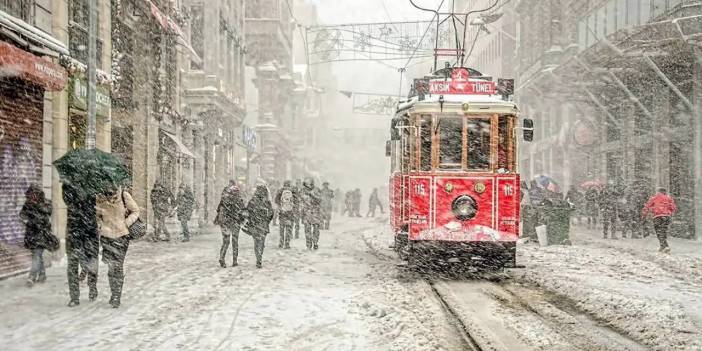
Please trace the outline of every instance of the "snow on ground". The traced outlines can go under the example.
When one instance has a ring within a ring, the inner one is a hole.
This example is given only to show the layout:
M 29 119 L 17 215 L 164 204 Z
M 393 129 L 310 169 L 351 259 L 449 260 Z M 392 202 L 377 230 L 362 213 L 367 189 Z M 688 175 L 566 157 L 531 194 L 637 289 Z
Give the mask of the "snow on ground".
M 563 301 L 618 330 L 653 349 L 660 350 L 702 350 L 702 243 L 680 239 L 671 239 L 673 255 L 657 254 L 657 238 L 608 240 L 602 239 L 599 231 L 574 227 L 572 231 L 573 246 L 558 246 L 540 247 L 534 243 L 520 246 L 518 261 L 527 268 L 514 271 L 515 280 L 536 286 L 559 295 Z
M 111 309 L 107 303 L 109 296 L 105 265 L 100 266 L 99 288 L 100 296 L 96 302 L 87 302 L 87 287 L 83 284 L 81 305 L 75 308 L 65 307 L 68 300 L 65 266 L 56 265 L 47 270 L 47 282 L 30 288 L 24 287 L 24 276 L 0 281 L 0 337 L 3 341 L 3 350 L 35 350 L 58 349 L 87 350 L 460 350 L 461 342 L 446 319 L 439 304 L 421 284 L 398 275 L 394 262 L 369 253 L 360 233 L 362 229 L 381 226 L 380 222 L 366 219 L 345 219 L 337 223 L 331 232 L 322 232 L 319 252 L 309 252 L 304 249 L 304 238 L 293 240 L 293 250 L 277 249 L 277 226 L 267 240 L 263 270 L 254 268 L 253 245 L 249 235 L 240 234 L 239 267 L 222 269 L 217 264 L 221 235 L 212 229 L 186 243 L 176 241 L 165 243 L 136 242 L 130 248 L 126 263 L 126 279 L 121 309 Z
M 541 247 L 535 244 L 519 245 L 518 262 L 527 268 L 510 270 L 506 280 L 495 282 L 478 277 L 443 280 L 436 286 L 454 308 L 478 341 L 486 343 L 491 350 L 636 350 L 645 349 L 668 350 L 702 350 L 700 331 L 702 323 L 702 245 L 698 242 L 672 238 L 673 255 L 658 254 L 656 238 L 637 239 L 603 240 L 598 232 L 575 227 L 572 237 L 574 245 Z M 392 237 L 386 232 L 366 231 L 364 235 L 367 243 L 388 257 L 394 255 L 388 247 Z

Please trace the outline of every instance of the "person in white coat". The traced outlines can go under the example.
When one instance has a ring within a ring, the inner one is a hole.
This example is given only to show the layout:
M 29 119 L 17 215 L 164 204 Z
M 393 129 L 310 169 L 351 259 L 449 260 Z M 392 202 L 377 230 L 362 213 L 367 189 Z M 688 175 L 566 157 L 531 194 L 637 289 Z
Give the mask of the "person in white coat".
M 119 308 L 121 301 L 121 296 L 124 279 L 124 273 L 123 266 L 129 244 L 129 227 L 139 219 L 139 207 L 129 193 L 120 187 L 116 187 L 96 197 L 96 210 L 98 229 L 100 236 L 100 241 L 103 248 L 103 260 L 108 266 L 108 275 L 111 292 L 110 305 L 114 308 Z

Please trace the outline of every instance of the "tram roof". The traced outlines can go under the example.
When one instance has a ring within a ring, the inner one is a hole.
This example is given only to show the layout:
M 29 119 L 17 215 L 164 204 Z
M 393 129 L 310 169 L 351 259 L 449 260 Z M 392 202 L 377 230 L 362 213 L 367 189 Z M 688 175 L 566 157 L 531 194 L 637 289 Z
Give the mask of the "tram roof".
M 397 114 L 403 113 L 409 110 L 416 113 L 484 113 L 515 114 L 519 112 L 515 102 L 502 100 L 500 96 L 496 95 L 444 95 L 433 94 L 425 96 L 420 102 L 419 97 L 415 96 L 406 101 L 398 103 Z M 443 108 L 440 102 L 443 95 Z

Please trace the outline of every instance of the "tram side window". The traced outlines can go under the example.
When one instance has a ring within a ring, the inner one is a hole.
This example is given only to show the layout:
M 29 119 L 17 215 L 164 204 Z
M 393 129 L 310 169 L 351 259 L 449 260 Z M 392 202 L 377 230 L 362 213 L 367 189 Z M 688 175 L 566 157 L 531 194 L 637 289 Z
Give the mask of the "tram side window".
M 432 165 L 431 155 L 432 135 L 432 118 L 429 114 L 421 117 L 420 123 L 420 171 L 431 171 Z
M 469 119 L 467 121 L 468 151 L 468 169 L 473 170 L 485 170 L 490 168 L 491 138 L 491 124 L 489 119 Z
M 514 151 L 513 140 L 511 129 L 511 116 L 500 116 L 498 126 L 499 133 L 498 156 L 498 169 L 502 169 L 506 171 L 511 171 L 515 168 L 512 165 L 514 161 Z
M 462 164 L 463 132 L 463 118 L 445 118 L 440 119 L 439 126 L 440 150 L 440 167 L 444 169 L 460 169 Z
M 410 144 L 411 142 L 408 128 L 404 128 L 402 134 L 402 168 L 401 166 L 402 172 L 408 172 L 410 164 Z

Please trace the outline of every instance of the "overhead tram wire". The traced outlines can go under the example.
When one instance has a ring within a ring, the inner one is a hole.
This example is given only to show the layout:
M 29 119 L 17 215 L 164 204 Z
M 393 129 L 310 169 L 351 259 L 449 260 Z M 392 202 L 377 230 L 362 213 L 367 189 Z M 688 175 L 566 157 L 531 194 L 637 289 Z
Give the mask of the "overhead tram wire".
M 404 67 L 398 69 L 400 76 L 400 81 L 399 88 L 398 97 L 401 97 L 402 93 L 403 76 L 409 64 L 413 58 L 415 54 L 421 45 L 425 37 L 429 30 L 432 26 L 434 20 L 439 21 L 440 19 L 438 10 L 439 11 L 446 0 L 442 0 L 439 5 L 437 10 L 424 9 L 415 5 L 413 1 L 410 0 L 410 3 L 415 7 L 419 9 L 427 11 L 434 12 L 432 19 L 428 25 L 414 50 L 412 54 L 409 58 Z M 438 29 L 437 31 L 435 40 L 436 40 L 438 44 Z M 436 55 L 436 50 L 433 54 Z
M 294 14 L 291 6 L 289 0 L 285 0 L 287 7 L 291 17 L 295 23 L 296 27 L 297 27 L 303 42 L 306 59 L 306 64 L 307 66 L 306 71 L 308 80 L 311 85 L 314 81 L 311 72 L 310 58 L 307 39 L 306 34 L 302 30 L 302 26 Z

